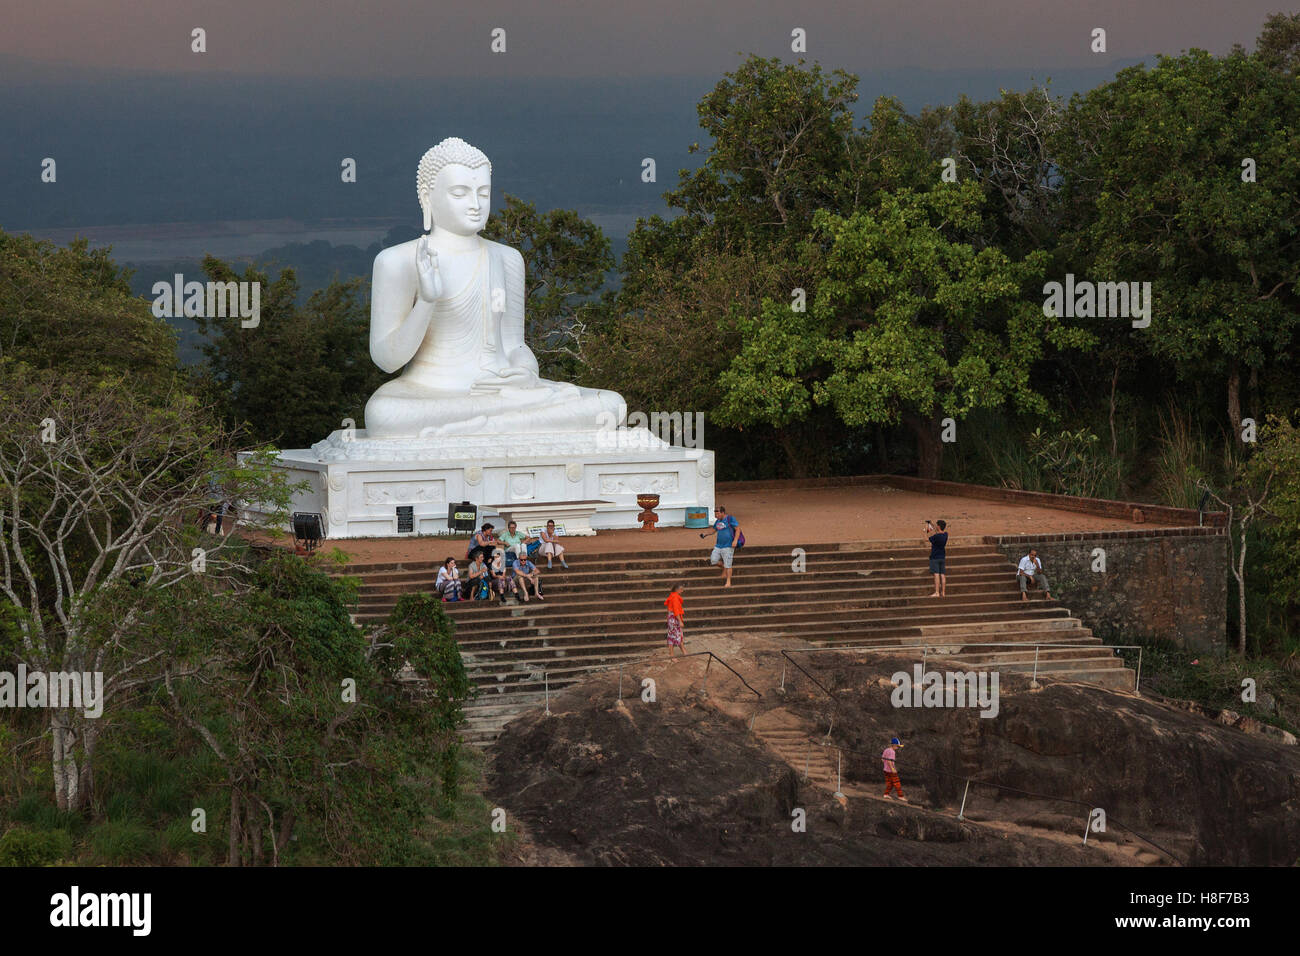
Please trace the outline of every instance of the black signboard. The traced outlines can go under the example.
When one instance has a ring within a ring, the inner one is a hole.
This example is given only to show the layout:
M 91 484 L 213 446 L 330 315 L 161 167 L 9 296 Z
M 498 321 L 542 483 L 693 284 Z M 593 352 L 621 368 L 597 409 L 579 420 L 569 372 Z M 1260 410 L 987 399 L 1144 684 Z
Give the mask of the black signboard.
M 469 502 L 462 502 L 458 504 L 449 504 L 447 521 L 449 530 L 458 531 L 474 531 L 477 525 L 477 507 Z
M 409 533 L 414 531 L 413 506 L 397 506 L 396 510 L 397 518 L 397 529 L 398 533 Z

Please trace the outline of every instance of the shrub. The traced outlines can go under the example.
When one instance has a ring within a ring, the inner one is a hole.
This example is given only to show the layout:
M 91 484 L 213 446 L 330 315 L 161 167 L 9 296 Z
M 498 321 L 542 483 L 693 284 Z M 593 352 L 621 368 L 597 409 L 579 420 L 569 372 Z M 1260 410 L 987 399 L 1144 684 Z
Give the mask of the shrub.
M 72 837 L 62 829 L 34 831 L 23 828 L 13 828 L 0 838 L 0 866 L 26 867 L 50 865 L 70 856 L 72 851 Z

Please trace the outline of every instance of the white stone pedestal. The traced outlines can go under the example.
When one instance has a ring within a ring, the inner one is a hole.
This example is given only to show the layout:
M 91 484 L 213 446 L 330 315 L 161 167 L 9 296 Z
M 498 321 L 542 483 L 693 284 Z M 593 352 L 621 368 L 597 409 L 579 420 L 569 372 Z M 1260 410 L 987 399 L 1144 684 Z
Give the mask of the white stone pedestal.
M 669 445 L 644 428 L 557 434 L 469 436 L 432 439 L 369 439 L 364 431 L 338 431 L 312 448 L 282 451 L 277 462 L 291 484 L 306 481 L 310 490 L 294 493 L 292 510 L 322 514 L 328 539 L 398 536 L 398 506 L 413 507 L 413 534 L 446 533 L 448 505 L 468 501 L 479 507 L 479 523 L 499 516 L 493 505 L 607 500 L 590 519 L 594 529 L 639 528 L 637 494 L 659 494 L 659 526 L 683 526 L 687 507 L 701 505 L 711 508 L 714 500 L 714 452 Z M 256 504 L 244 507 L 256 513 Z

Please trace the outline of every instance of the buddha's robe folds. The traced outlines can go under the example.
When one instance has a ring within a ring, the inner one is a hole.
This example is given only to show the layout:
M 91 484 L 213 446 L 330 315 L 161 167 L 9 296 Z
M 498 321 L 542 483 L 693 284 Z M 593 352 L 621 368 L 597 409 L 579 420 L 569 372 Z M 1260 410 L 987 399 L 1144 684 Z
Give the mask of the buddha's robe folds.
M 366 435 L 377 438 L 577 431 L 593 431 L 608 426 L 611 414 L 620 417 L 625 406 L 619 393 L 540 379 L 536 360 L 524 341 L 524 263 L 518 251 L 480 237 L 480 252 L 470 280 L 458 291 L 444 290 L 444 297 L 426 307 L 433 313 L 428 329 L 412 355 L 403 355 L 388 337 L 418 302 L 418 277 L 414 241 L 384 250 L 376 260 L 372 307 L 372 355 L 381 367 L 392 368 L 407 362 L 404 372 L 375 391 L 365 409 Z M 527 370 L 524 383 L 500 373 L 511 368 Z

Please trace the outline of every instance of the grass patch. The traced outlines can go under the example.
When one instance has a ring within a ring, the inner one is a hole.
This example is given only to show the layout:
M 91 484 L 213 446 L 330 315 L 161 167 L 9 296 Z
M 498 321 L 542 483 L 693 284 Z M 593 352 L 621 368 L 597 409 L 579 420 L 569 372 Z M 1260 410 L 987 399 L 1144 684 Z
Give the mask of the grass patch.
M 1300 735 L 1297 719 L 1300 715 L 1300 677 L 1267 658 L 1242 658 L 1235 655 L 1216 657 L 1188 650 L 1169 641 L 1159 640 L 1127 639 L 1125 643 L 1141 644 L 1141 688 L 1165 697 L 1193 701 L 1211 710 L 1229 709 Z M 1242 701 L 1243 683 L 1247 678 L 1255 680 L 1256 701 L 1252 703 Z M 1135 649 L 1120 651 L 1127 665 L 1136 668 L 1139 652 Z

